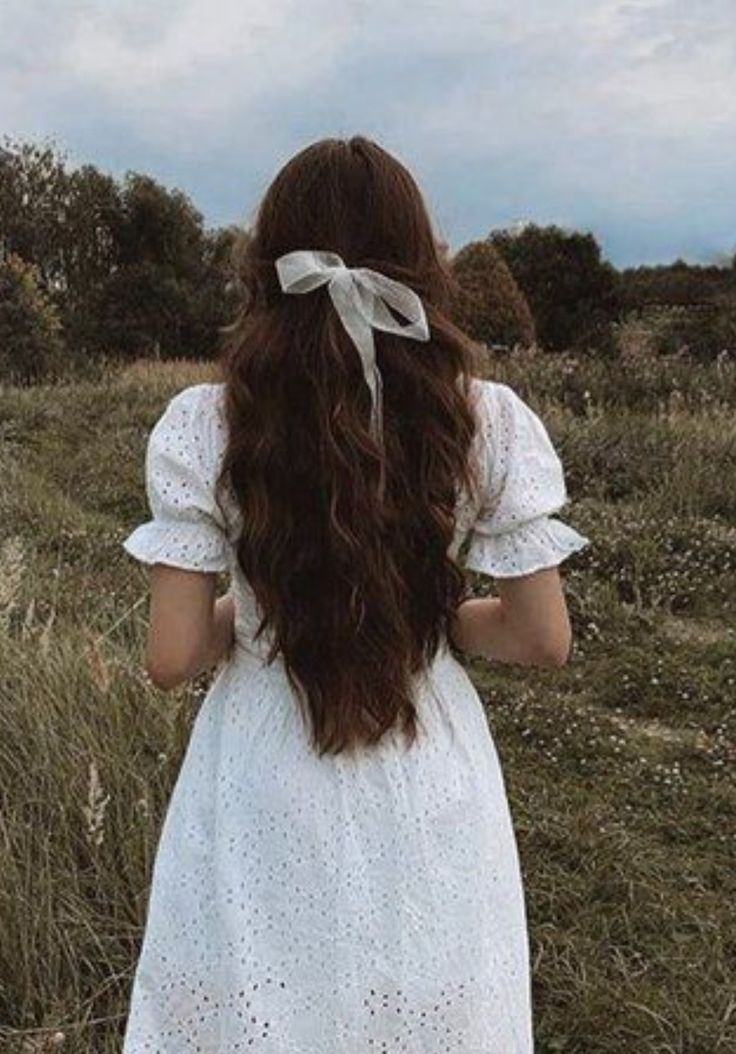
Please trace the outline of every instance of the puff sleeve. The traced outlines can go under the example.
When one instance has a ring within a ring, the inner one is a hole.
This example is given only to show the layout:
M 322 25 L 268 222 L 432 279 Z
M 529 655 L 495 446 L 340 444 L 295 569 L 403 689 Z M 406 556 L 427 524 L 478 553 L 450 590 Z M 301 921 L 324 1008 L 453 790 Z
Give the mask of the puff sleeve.
M 150 565 L 158 563 L 200 572 L 218 572 L 228 569 L 228 543 L 222 516 L 214 500 L 214 486 L 222 444 L 221 422 L 215 416 L 214 399 L 218 386 L 213 384 L 200 384 L 184 389 L 171 399 L 150 433 L 145 458 L 146 492 L 152 518 L 136 527 L 122 542 L 123 548 L 136 559 Z
M 591 540 L 552 515 L 568 502 L 563 466 L 543 422 L 527 403 L 508 385 L 498 382 L 481 381 L 482 499 L 477 517 L 471 527 L 465 563 L 466 568 L 500 578 L 522 576 L 544 568 L 556 566 L 573 553 L 589 545 Z

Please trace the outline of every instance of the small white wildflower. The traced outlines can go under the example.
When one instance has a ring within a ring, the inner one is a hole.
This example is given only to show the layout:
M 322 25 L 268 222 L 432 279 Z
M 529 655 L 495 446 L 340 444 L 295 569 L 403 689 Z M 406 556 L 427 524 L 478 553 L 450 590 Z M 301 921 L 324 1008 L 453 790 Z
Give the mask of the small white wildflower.
M 87 803 L 82 808 L 87 825 L 86 831 L 88 840 L 91 845 L 97 846 L 101 845 L 104 837 L 104 824 L 105 810 L 111 795 L 104 795 L 96 763 L 93 759 L 89 765 L 89 783 Z

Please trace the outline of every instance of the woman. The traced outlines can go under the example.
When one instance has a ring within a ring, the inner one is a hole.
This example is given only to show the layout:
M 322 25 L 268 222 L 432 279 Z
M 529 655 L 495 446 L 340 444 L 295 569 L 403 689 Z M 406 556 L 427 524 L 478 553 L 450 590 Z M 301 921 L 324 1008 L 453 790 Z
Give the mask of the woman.
M 530 1054 L 533 1048 L 527 925 L 519 860 L 500 764 L 479 697 L 453 649 L 505 662 L 560 666 L 568 656 L 571 632 L 557 565 L 589 540 L 550 515 L 567 502 L 562 466 L 541 420 L 509 386 L 472 377 L 473 343 L 447 318 L 454 290 L 416 183 L 404 166 L 375 143 L 361 136 L 316 142 L 293 157 L 277 175 L 261 203 L 254 231 L 242 246 L 242 310 L 227 336 L 220 383 L 194 385 L 174 395 L 150 435 L 145 463 L 151 516 L 122 543 L 132 556 L 152 566 L 147 670 L 155 685 L 168 690 L 221 663 L 197 716 L 161 832 L 123 1054 L 252 1051 L 309 1054 L 368 1052 Z M 497 578 L 499 597 L 467 599 L 457 553 L 467 539 L 465 566 Z M 230 573 L 231 592 L 216 599 L 217 573 Z

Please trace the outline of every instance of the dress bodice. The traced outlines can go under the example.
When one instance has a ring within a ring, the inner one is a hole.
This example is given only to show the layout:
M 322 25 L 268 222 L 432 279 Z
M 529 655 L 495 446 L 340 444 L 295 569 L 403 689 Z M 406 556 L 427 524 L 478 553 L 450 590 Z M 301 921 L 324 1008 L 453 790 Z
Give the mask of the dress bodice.
M 572 553 L 588 545 L 591 540 L 552 515 L 568 502 L 563 466 L 541 418 L 508 384 L 473 378 L 472 395 L 478 426 L 470 452 L 480 484 L 473 496 L 462 490 L 456 509 L 455 530 L 448 552 L 455 559 L 468 538 L 464 567 L 494 577 L 514 577 L 556 565 Z M 159 562 L 193 571 L 229 572 L 235 604 L 235 633 L 241 647 L 263 657 L 269 650 L 268 634 L 254 640 L 260 617 L 253 592 L 238 565 L 234 544 L 240 529 L 239 511 L 232 495 L 222 497 L 225 516 L 215 500 L 215 485 L 227 438 L 224 410 L 224 383 L 202 383 L 185 388 L 172 398 L 150 432 L 145 461 L 146 490 L 152 518 L 136 527 L 122 543 L 129 554 L 148 564 Z

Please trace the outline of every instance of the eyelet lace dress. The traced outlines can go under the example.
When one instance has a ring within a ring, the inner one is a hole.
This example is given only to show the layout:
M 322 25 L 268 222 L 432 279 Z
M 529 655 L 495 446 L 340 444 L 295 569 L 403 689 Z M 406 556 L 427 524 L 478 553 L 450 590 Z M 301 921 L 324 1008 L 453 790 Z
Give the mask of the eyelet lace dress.
M 146 456 L 146 486 L 152 518 L 132 531 L 122 544 L 135 559 L 207 573 L 228 571 L 234 597 L 236 646 L 217 672 L 197 714 L 161 830 L 148 901 L 146 925 L 131 994 L 122 1054 L 533 1054 L 529 945 L 520 862 L 499 758 L 476 688 L 446 644 L 415 685 L 423 732 L 408 752 L 397 733 L 359 757 L 315 755 L 280 660 L 266 666 L 267 640 L 252 640 L 259 619 L 254 596 L 241 572 L 214 497 L 214 483 L 226 437 L 221 384 L 196 384 L 174 395 L 150 434 Z M 558 564 L 590 540 L 551 515 L 568 502 L 561 463 L 540 417 L 505 383 L 474 380 L 481 422 L 474 455 L 481 459 L 484 486 L 480 505 L 460 502 L 452 554 L 469 538 L 465 566 L 495 577 L 518 576 Z

